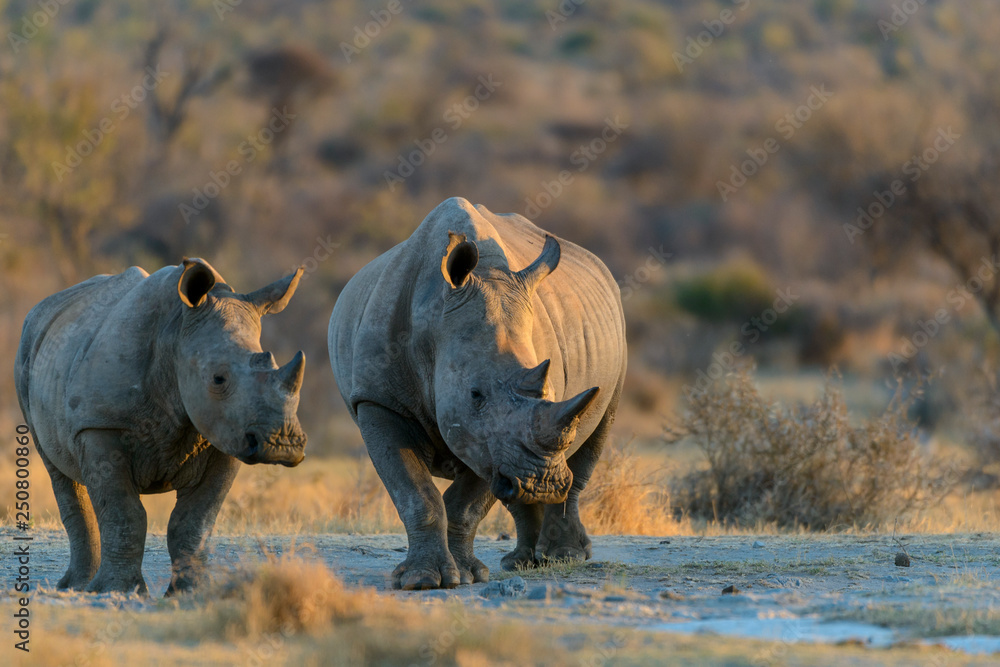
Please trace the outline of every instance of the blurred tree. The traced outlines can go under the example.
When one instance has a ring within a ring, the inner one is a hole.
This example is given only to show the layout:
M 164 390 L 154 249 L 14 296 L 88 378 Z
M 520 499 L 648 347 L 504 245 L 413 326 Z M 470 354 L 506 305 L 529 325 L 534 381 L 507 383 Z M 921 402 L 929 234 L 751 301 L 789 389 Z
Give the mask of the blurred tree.
M 166 157 L 171 142 L 187 117 L 190 102 L 196 97 L 209 95 L 231 77 L 231 67 L 227 64 L 219 64 L 217 58 L 210 47 L 202 46 L 194 48 L 184 48 L 182 55 L 180 80 L 174 85 L 159 86 L 151 92 L 151 112 L 148 117 L 151 133 L 156 140 L 150 164 L 151 169 L 158 167 Z M 170 29 L 162 26 L 146 46 L 144 64 L 147 71 L 156 71 L 160 65 L 163 47 L 170 37 Z
M 968 92 L 962 106 L 968 120 L 964 128 L 930 122 L 932 111 L 926 110 L 913 131 L 909 150 L 885 151 L 874 149 L 885 129 L 881 125 L 861 129 L 849 114 L 825 124 L 813 145 L 797 154 L 800 175 L 812 186 L 823 184 L 818 190 L 844 216 L 839 219 L 850 242 L 866 244 L 877 267 L 890 268 L 915 252 L 927 252 L 946 262 L 969 289 L 948 306 L 974 299 L 980 304 L 993 329 L 1000 332 L 1000 187 L 1000 94 L 993 92 Z M 862 138 L 866 131 L 871 140 Z
M 249 80 L 248 93 L 265 100 L 268 118 L 276 110 L 293 117 L 308 103 L 333 90 L 337 82 L 336 72 L 324 57 L 314 51 L 298 46 L 287 46 L 250 53 L 245 59 Z M 281 161 L 291 132 L 287 130 L 275 133 L 272 145 L 273 159 Z

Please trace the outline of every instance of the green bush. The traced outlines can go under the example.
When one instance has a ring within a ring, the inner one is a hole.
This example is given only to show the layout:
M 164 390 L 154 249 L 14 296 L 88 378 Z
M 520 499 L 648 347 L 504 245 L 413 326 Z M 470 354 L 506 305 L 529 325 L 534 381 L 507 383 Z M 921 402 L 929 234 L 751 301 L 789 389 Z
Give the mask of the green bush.
M 771 307 L 775 299 L 775 290 L 762 268 L 749 261 L 740 261 L 735 263 L 726 264 L 714 270 L 692 278 L 678 282 L 675 289 L 676 302 L 681 309 L 701 319 L 713 322 L 736 321 L 746 320 Z

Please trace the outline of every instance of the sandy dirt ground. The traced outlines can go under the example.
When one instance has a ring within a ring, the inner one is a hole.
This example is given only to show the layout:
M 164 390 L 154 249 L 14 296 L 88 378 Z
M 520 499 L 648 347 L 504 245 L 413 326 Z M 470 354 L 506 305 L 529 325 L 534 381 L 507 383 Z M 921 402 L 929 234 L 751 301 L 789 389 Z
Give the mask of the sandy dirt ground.
M 988 534 L 902 537 L 899 544 L 887 536 L 674 537 L 666 538 L 595 536 L 593 559 L 585 564 L 563 564 L 520 573 L 501 572 L 500 560 L 514 542 L 486 537 L 476 539 L 477 555 L 492 569 L 493 582 L 444 591 L 394 592 L 388 575 L 406 553 L 405 535 L 316 535 L 248 537 L 214 536 L 212 568 L 222 568 L 268 554 L 281 555 L 293 550 L 303 557 L 320 559 L 349 584 L 374 587 L 385 594 L 423 600 L 430 605 L 459 600 L 468 608 L 546 622 L 590 623 L 666 632 L 751 637 L 779 642 L 858 643 L 878 648 L 921 641 L 945 644 L 958 651 L 978 654 L 1000 652 L 1000 537 Z M 53 587 L 68 563 L 68 542 L 60 530 L 32 530 L 32 578 L 43 586 Z M 144 573 L 152 595 L 161 596 L 168 582 L 169 564 L 164 535 L 152 535 L 147 539 Z M 10 557 L 13 529 L 0 529 L 0 545 L 5 581 L 12 581 L 14 565 Z M 911 567 L 896 566 L 897 553 L 906 550 Z M 93 596 L 92 605 L 103 605 L 102 596 Z M 35 595 L 45 605 L 45 589 Z

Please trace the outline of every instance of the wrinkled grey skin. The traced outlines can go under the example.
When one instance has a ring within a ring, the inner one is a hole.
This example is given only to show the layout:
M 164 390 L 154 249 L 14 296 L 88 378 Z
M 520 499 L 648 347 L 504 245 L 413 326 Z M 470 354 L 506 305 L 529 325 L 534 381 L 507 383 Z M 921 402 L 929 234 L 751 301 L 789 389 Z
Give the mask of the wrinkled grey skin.
M 137 266 L 117 275 L 100 275 L 49 297 L 31 309 L 25 321 L 15 366 L 15 382 L 20 406 L 50 477 L 70 543 L 70 566 L 57 587 L 99 592 L 115 591 L 148 593 L 141 571 L 147 520 L 139 494 L 177 491 L 177 502 L 169 520 L 167 537 L 173 575 L 167 595 L 192 588 L 202 576 L 206 541 L 241 462 L 297 465 L 303 458 L 306 439 L 296 415 L 305 362 L 302 352 L 281 369 L 259 345 L 261 315 L 282 311 L 294 292 L 303 270 L 248 295 L 236 294 L 204 260 L 187 258 L 181 266 L 169 266 L 150 275 Z
M 410 238 L 368 264 L 346 286 L 334 308 L 327 340 L 338 387 L 361 431 L 370 456 L 407 529 L 409 557 L 393 572 L 394 585 L 406 589 L 443 587 L 488 580 L 488 569 L 472 554 L 476 528 L 497 498 L 506 503 L 516 521 L 518 545 L 502 562 L 506 569 L 536 564 L 536 551 L 548 558 L 590 558 L 590 541 L 579 519 L 578 499 L 598 460 L 615 412 L 626 368 L 625 328 L 618 286 L 604 265 L 585 249 L 550 236 L 520 215 L 499 215 L 454 197 L 432 211 Z M 432 482 L 432 475 L 454 480 L 442 497 Z

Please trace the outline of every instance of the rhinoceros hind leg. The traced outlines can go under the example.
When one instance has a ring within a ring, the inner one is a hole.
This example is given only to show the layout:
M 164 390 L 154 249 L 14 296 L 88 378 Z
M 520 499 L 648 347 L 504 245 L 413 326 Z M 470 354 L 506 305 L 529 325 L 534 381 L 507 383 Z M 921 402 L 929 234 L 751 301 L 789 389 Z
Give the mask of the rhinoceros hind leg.
M 447 535 L 448 523 L 443 499 L 433 482 L 426 459 L 431 446 L 418 425 L 388 409 L 366 401 L 357 407 L 358 423 L 369 454 L 379 476 L 388 491 L 406 530 L 409 547 L 408 557 L 392 573 L 393 587 L 408 590 L 456 587 L 462 582 L 454 559 L 448 548 Z
M 500 564 L 504 570 L 511 571 L 536 567 L 540 564 L 535 555 L 535 550 L 543 520 L 543 506 L 535 504 L 510 503 L 507 507 L 514 519 L 517 537 L 517 544 L 514 550 L 503 557 Z
M 448 521 L 448 541 L 449 549 L 459 570 L 461 584 L 469 584 L 489 581 L 489 568 L 474 556 L 474 540 L 478 526 L 496 500 L 490 490 L 489 483 L 478 476 L 470 469 L 464 467 L 457 473 L 454 481 L 445 492 L 443 497 Z
M 100 533 L 101 561 L 96 574 L 85 590 L 93 593 L 115 592 L 149 594 L 141 570 L 147 526 L 147 517 L 132 475 L 130 461 L 122 452 L 124 448 L 117 433 L 109 431 L 89 430 L 80 435 L 82 449 L 88 456 L 83 462 L 83 477 L 95 509 Z
M 579 517 L 579 496 L 586 486 L 601 456 L 613 422 L 620 394 L 619 387 L 601 421 L 595 430 L 583 444 L 566 462 L 575 477 L 566 503 L 545 506 L 543 523 L 537 547 L 545 559 L 560 560 L 589 560 L 592 554 L 592 544 Z
M 165 595 L 169 597 L 177 593 L 189 591 L 196 587 L 204 577 L 204 567 L 206 559 L 206 543 L 211 534 L 219 511 L 238 473 L 240 464 L 238 460 L 211 446 L 202 454 L 211 457 L 200 481 L 195 486 L 178 489 L 176 505 L 170 516 L 167 532 L 167 540 L 172 568 L 172 578 Z
M 85 588 L 97 572 L 101 558 L 99 535 L 96 517 L 86 488 L 65 475 L 52 464 L 39 446 L 38 451 L 50 477 L 60 513 L 70 544 L 70 561 L 67 571 L 57 584 L 58 590 L 68 589 L 81 590 Z

